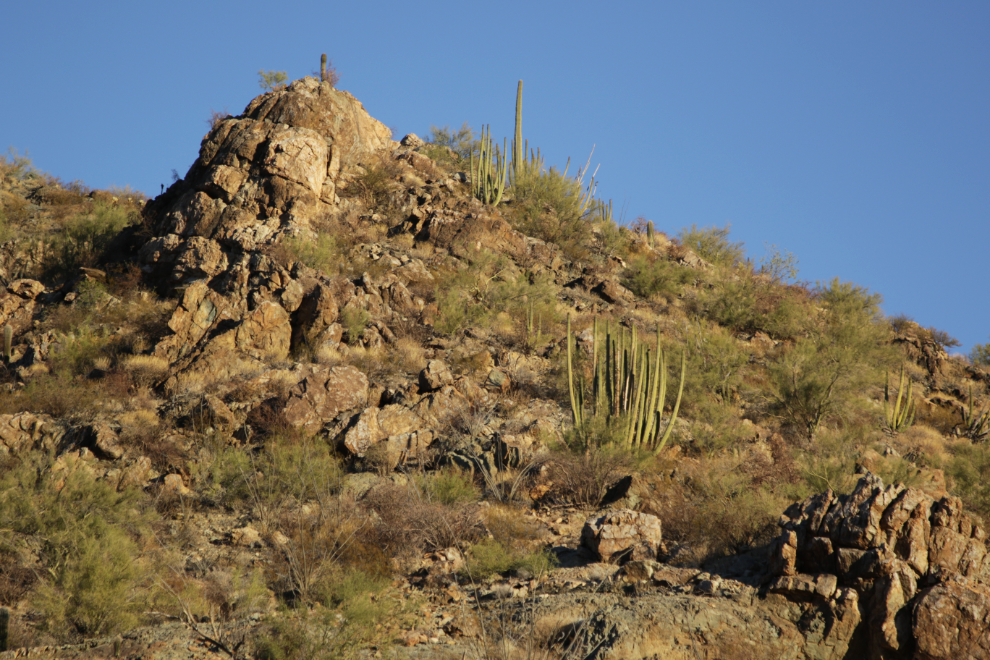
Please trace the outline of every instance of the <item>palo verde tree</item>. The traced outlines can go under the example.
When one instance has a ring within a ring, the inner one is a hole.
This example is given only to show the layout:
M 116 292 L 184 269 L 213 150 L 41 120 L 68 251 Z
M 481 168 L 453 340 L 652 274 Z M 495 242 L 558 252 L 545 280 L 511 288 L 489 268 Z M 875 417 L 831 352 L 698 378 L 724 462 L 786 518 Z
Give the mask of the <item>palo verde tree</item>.
M 781 416 L 811 440 L 826 420 L 844 415 L 855 395 L 876 381 L 892 361 L 893 351 L 889 344 L 889 326 L 882 317 L 879 306 L 882 298 L 862 287 L 835 279 L 825 285 L 820 282 L 814 292 L 821 309 L 809 323 L 807 331 L 768 368 L 773 403 Z

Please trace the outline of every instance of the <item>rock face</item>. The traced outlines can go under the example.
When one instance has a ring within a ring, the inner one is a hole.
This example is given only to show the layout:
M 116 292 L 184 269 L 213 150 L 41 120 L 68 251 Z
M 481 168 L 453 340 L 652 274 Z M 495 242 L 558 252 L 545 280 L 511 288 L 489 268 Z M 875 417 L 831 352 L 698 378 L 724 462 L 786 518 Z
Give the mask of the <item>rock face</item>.
M 179 294 L 180 303 L 168 325 L 176 333 L 161 342 L 154 353 L 176 365 L 175 371 L 197 374 L 194 380 L 214 381 L 218 377 L 256 368 L 254 361 L 285 360 L 294 344 L 332 339 L 338 312 L 355 294 L 353 283 L 316 273 L 289 272 L 263 253 L 288 236 L 308 235 L 311 221 L 338 207 L 337 185 L 342 175 L 392 145 L 389 129 L 369 116 L 354 96 L 306 77 L 284 89 L 257 97 L 240 116 L 219 121 L 204 139 L 199 156 L 184 179 L 173 184 L 165 194 L 146 205 L 143 216 L 156 235 L 141 248 L 139 255 L 144 271 L 165 290 Z M 405 290 L 400 281 L 391 287 L 400 298 Z
M 896 486 L 885 487 L 878 477 L 867 473 L 849 496 L 838 497 L 830 490 L 790 507 L 781 518 L 782 534 L 773 542 L 771 572 L 778 577 L 769 585 L 772 592 L 828 599 L 834 594 L 857 593 L 872 658 L 935 658 L 990 657 L 990 566 L 985 529 L 963 512 L 960 499 L 946 496 L 937 499 L 919 489 Z

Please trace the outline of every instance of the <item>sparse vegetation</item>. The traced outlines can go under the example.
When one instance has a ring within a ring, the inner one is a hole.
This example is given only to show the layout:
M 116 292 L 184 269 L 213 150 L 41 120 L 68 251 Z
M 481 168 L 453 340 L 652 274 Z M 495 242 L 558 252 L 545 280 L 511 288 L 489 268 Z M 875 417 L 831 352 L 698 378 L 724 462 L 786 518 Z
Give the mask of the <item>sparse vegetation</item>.
M 760 549 L 775 535 L 778 516 L 793 501 L 826 489 L 848 494 L 864 468 L 886 480 L 959 496 L 971 512 L 990 518 L 990 399 L 987 345 L 976 345 L 967 360 L 944 352 L 959 342 L 944 332 L 880 314 L 880 296 L 850 282 L 795 283 L 797 259 L 771 245 L 756 267 L 724 228 L 690 226 L 672 240 L 643 218 L 629 228 L 617 225 L 611 203 L 594 198 L 594 183 L 549 166 L 521 138 L 521 83 L 511 164 L 485 130 L 483 148 L 470 126 L 431 128 L 425 147 L 368 150 L 341 165 L 332 202 L 250 158 L 213 179 L 191 177 L 150 203 L 132 189 L 96 190 L 39 173 L 16 151 L 0 159 L 0 263 L 5 285 L 0 313 L 4 342 L 0 376 L 0 606 L 10 609 L 18 645 L 53 644 L 116 635 L 167 619 L 180 622 L 204 645 L 229 656 L 273 659 L 386 657 L 395 643 L 459 647 L 476 621 L 493 621 L 484 608 L 601 589 L 618 598 L 660 589 L 607 566 L 557 569 L 586 561 L 574 548 L 583 521 L 609 507 L 659 515 L 666 545 L 658 560 L 711 571 L 726 554 Z M 564 655 L 590 617 L 532 633 L 539 643 L 502 645 L 507 657 L 523 648 Z M 494 166 L 480 205 L 460 173 L 480 158 Z M 241 186 L 211 222 L 196 224 L 227 184 Z M 261 72 L 263 89 L 283 89 L 285 72 Z M 336 84 L 325 57 L 318 76 Z

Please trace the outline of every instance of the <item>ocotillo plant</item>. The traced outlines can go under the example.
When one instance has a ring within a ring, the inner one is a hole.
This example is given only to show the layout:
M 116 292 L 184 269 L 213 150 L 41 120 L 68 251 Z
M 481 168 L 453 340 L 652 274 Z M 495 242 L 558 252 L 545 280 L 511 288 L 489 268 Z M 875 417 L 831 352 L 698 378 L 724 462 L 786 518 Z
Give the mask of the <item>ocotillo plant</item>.
M 4 328 L 3 333 L 3 355 L 5 360 L 8 365 L 11 361 L 12 349 L 13 327 L 8 323 Z
M 889 374 L 885 376 L 884 399 L 884 408 L 886 427 L 893 432 L 900 432 L 910 427 L 914 420 L 914 401 L 912 395 L 913 384 L 905 375 L 903 365 L 900 374 L 897 397 L 892 409 L 890 405 Z M 907 383 L 907 389 L 905 393 L 905 383 Z
M 667 384 L 666 359 L 658 327 L 656 349 L 652 350 L 638 338 L 634 326 L 630 331 L 616 326 L 614 333 L 610 322 L 605 324 L 604 333 L 597 318 L 594 323 L 593 346 L 594 379 L 592 386 L 593 401 L 590 412 L 595 417 L 604 418 L 607 425 L 617 429 L 626 447 L 648 449 L 657 454 L 663 449 L 670 437 L 678 414 L 686 375 L 686 352 L 682 353 L 679 389 L 669 418 L 664 426 L 662 414 L 666 399 Z M 585 408 L 582 384 L 575 379 L 574 366 L 574 341 L 569 317 L 567 336 L 567 356 L 569 391 L 575 427 L 580 430 L 586 428 Z
M 485 203 L 496 207 L 500 201 L 505 188 L 506 176 L 506 160 L 496 145 L 493 146 L 490 135 L 490 127 L 483 126 L 482 131 L 477 169 L 475 165 L 474 153 L 471 154 L 472 190 L 473 196 Z M 503 144 L 503 153 L 505 150 L 505 144 Z
M 987 438 L 990 433 L 990 407 L 978 413 L 974 412 L 974 400 L 972 390 L 972 386 L 969 389 L 968 406 L 961 411 L 963 422 L 963 432 L 965 436 L 975 441 L 981 441 Z

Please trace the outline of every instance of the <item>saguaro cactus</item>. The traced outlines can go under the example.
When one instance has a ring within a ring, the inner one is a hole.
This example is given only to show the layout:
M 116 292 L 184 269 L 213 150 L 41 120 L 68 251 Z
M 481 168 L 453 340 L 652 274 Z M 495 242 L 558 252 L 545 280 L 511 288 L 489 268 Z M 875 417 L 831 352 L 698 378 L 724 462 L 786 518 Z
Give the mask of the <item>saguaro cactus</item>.
M 523 81 L 519 80 L 517 89 L 517 93 L 515 117 L 515 129 L 514 138 L 512 142 L 512 170 L 514 179 L 520 175 L 520 169 L 524 166 L 523 162 L 525 158 L 525 147 L 522 137 L 521 117 L 522 111 L 522 97 Z
M 326 70 L 327 62 L 327 56 L 324 52 L 321 56 L 320 77 L 320 81 L 322 82 L 327 80 Z

